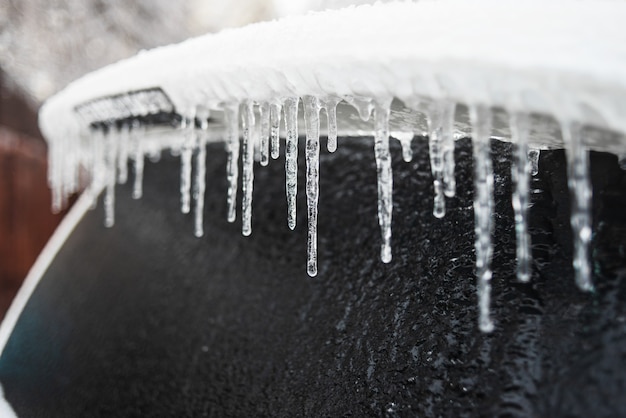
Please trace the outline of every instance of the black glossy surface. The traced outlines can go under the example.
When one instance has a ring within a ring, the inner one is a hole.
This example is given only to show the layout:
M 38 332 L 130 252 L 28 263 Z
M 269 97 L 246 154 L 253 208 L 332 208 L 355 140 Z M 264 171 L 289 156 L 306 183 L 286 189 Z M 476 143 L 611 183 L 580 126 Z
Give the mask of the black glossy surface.
M 379 261 L 379 230 L 376 215 L 376 179 L 372 140 L 341 140 L 336 154 L 322 154 L 319 241 L 320 275 L 313 280 L 306 275 L 303 158 L 300 166 L 298 225 L 295 233 L 287 230 L 283 158 L 266 168 L 255 165 L 253 235 L 241 237 L 239 219 L 234 225 L 225 222 L 225 153 L 219 144 L 209 147 L 204 239 L 194 238 L 192 216 L 179 214 L 178 160 L 169 157 L 157 164 L 146 163 L 143 200 L 131 200 L 130 185 L 118 188 L 116 226 L 105 230 L 102 205 L 87 214 L 63 248 L 31 298 L 0 361 L 0 379 L 8 400 L 23 417 L 173 416 L 621 416 L 626 415 L 626 302 L 626 233 L 626 178 L 612 155 L 593 154 L 595 233 L 593 246 L 596 294 L 579 293 L 572 279 L 568 201 L 563 152 L 543 153 L 531 212 L 535 262 L 531 285 L 515 282 L 514 235 L 510 205 L 509 145 L 495 143 L 497 217 L 493 303 L 496 331 L 488 336 L 477 331 L 474 277 L 471 147 L 466 139 L 457 148 L 459 196 L 448 202 L 448 214 L 442 221 L 432 218 L 432 188 L 425 141 L 414 141 L 415 160 L 408 164 L 401 161 L 399 147 L 393 146 L 394 166 L 393 261 L 386 266 Z

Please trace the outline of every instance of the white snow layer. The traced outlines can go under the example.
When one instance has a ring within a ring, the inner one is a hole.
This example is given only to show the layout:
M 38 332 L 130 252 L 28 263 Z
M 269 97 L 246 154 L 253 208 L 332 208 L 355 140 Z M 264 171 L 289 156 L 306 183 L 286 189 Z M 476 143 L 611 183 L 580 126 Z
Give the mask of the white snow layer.
M 50 139 L 63 137 L 76 129 L 74 106 L 96 98 L 146 88 L 161 87 L 172 100 L 179 113 L 188 113 L 198 104 L 218 109 L 222 104 L 247 100 L 266 101 L 277 97 L 347 95 L 374 97 L 396 97 L 409 104 L 419 97 L 451 100 L 471 105 L 500 106 L 508 110 L 550 114 L 560 120 L 580 122 L 626 133 L 626 29 L 626 3 L 606 0 L 577 1 L 448 0 L 375 4 L 292 17 L 191 39 L 178 45 L 159 48 L 109 66 L 83 77 L 46 102 L 41 111 L 40 122 L 44 135 Z

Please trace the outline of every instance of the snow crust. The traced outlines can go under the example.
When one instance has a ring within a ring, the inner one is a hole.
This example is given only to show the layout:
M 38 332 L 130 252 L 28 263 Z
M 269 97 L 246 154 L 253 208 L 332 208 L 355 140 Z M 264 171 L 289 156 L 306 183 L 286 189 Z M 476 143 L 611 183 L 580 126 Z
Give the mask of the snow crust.
M 426 1 L 381 3 L 291 17 L 191 39 L 180 44 L 155 49 L 96 71 L 76 81 L 45 103 L 40 112 L 40 124 L 45 137 L 53 140 L 76 134 L 80 123 L 73 109 L 86 101 L 145 88 L 160 87 L 171 99 L 178 113 L 190 114 L 197 105 L 221 109 L 224 104 L 248 100 L 267 101 L 277 98 L 311 96 L 362 96 L 383 99 L 395 97 L 410 104 L 417 98 L 446 99 L 470 105 L 498 106 L 514 112 L 550 114 L 562 122 L 574 121 L 626 133 L 626 30 L 626 3 L 615 1 L 564 0 L 544 1 L 479 0 L 470 2 L 460 0 Z

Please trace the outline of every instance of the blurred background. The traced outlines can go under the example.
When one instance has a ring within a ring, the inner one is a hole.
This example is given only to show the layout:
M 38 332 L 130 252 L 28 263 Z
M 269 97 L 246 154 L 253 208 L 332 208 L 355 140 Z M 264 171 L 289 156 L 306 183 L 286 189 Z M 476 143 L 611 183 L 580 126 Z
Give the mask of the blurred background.
M 43 101 L 77 78 L 98 68 L 135 54 L 140 50 L 181 41 L 189 37 L 289 15 L 370 2 L 361 0 L 239 0 L 235 2 L 224 0 L 0 0 L 0 318 L 4 314 L 25 276 L 65 213 L 52 214 L 50 196 L 47 184 L 47 146 L 37 126 L 37 112 Z

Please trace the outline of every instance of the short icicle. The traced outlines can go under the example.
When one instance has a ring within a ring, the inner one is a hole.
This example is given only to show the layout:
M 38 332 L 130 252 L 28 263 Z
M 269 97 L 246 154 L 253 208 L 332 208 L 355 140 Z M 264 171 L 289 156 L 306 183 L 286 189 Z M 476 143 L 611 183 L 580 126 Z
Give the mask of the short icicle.
M 239 171 L 239 167 L 238 163 L 240 150 L 239 133 L 239 104 L 229 104 L 224 107 L 224 117 L 226 129 L 225 135 L 226 147 L 228 155 L 227 160 L 227 180 L 228 184 L 227 199 L 227 218 L 228 222 L 234 222 L 236 218 L 236 206 L 238 182 Z
M 255 137 L 254 133 L 255 127 L 255 116 L 252 102 L 248 102 L 242 105 L 243 150 L 242 159 L 243 172 L 242 173 L 242 233 L 245 237 L 251 235 L 252 231 L 251 223 L 252 217 L 252 203 L 253 193 L 254 171 L 254 145 Z
M 280 142 L 280 126 L 282 111 L 282 105 L 279 101 L 270 103 L 270 134 L 271 158 L 275 159 L 279 158 Z
M 591 276 L 591 268 L 589 258 L 589 245 L 592 233 L 591 203 L 592 193 L 589 175 L 589 154 L 582 142 L 581 127 L 578 123 L 562 122 L 561 127 L 563 139 L 566 146 L 568 184 L 570 193 L 571 223 L 574 243 L 573 264 L 575 272 L 575 282 L 582 291 L 590 291 L 594 289 Z
M 180 155 L 181 161 L 180 187 L 181 199 L 181 212 L 186 214 L 190 212 L 190 202 L 191 180 L 193 146 L 195 140 L 195 115 L 183 117 L 181 124 L 183 135 L 185 135 Z
M 90 198 L 91 202 L 90 210 L 94 210 L 97 205 L 97 196 L 95 196 L 94 190 L 98 187 L 95 178 L 95 170 L 96 143 L 95 139 L 91 134 L 93 133 L 88 126 L 84 127 L 85 136 L 87 137 L 88 141 L 86 145 L 88 150 L 84 164 L 85 169 L 86 169 L 90 184 L 85 191 Z M 53 152 L 52 151 L 49 143 L 49 153 Z
M 120 136 L 118 154 L 118 176 L 117 180 L 119 184 L 126 184 L 128 177 L 128 157 L 130 136 L 129 134 L 130 128 L 130 124 L 123 124 L 120 129 Z
M 320 147 L 319 140 L 320 118 L 319 118 L 321 106 L 320 102 L 315 96 L 305 96 L 303 99 L 306 130 L 306 152 L 305 156 L 306 164 L 306 189 L 308 221 L 307 250 L 307 272 L 311 277 L 315 277 L 318 273 L 317 260 L 317 228 L 318 212 L 319 190 L 319 165 Z
M 271 115 L 270 108 L 270 104 L 266 102 L 259 105 L 260 129 L 260 154 L 261 152 L 260 164 L 263 166 L 267 166 L 269 163 L 269 155 L 270 151 L 269 147 L 270 125 L 270 119 Z
M 618 155 L 618 163 L 620 167 L 622 170 L 626 170 L 626 153 Z
M 515 215 L 516 244 L 517 264 L 517 277 L 520 282 L 529 282 L 532 273 L 531 262 L 532 258 L 530 237 L 528 231 L 529 186 L 532 162 L 529 160 L 528 141 L 530 126 L 529 115 L 520 113 L 513 113 L 510 117 L 510 127 L 512 135 L 512 141 L 515 145 L 515 153 L 511 166 L 511 173 L 514 191 L 513 190 L 512 203 Z
M 201 127 L 202 131 L 198 134 L 197 139 L 196 166 L 194 186 L 194 200 L 195 204 L 194 213 L 194 235 L 201 238 L 204 234 L 203 222 L 204 202 L 206 183 L 206 145 L 205 138 L 206 130 L 208 127 L 207 119 L 206 118 L 201 121 Z
M 336 151 L 337 147 L 337 138 L 338 134 L 336 109 L 338 104 L 341 100 L 340 98 L 332 97 L 326 98 L 323 102 L 323 108 L 325 109 L 327 117 L 327 150 L 332 153 Z
M 394 131 L 390 132 L 390 136 L 398 140 L 400 143 L 402 150 L 402 154 L 404 162 L 411 162 L 413 157 L 413 153 L 411 145 L 415 134 L 411 131 Z
M 539 170 L 539 166 L 540 150 L 536 148 L 531 148 L 529 149 L 528 150 L 527 157 L 531 165 L 531 167 L 530 172 L 532 176 L 536 176 L 538 174 Z
M 472 140 L 474 159 L 474 191 L 475 243 L 477 286 L 479 317 L 479 329 L 484 332 L 491 332 L 495 328 L 490 313 L 491 285 L 492 272 L 491 265 L 493 250 L 492 242 L 493 220 L 493 174 L 490 147 L 490 141 L 492 117 L 490 109 L 485 106 L 474 106 L 469 109 L 472 126 Z
M 115 207 L 115 195 L 116 175 L 117 161 L 116 163 L 118 138 L 113 125 L 108 125 L 105 144 L 106 148 L 106 190 L 104 200 L 105 221 L 104 219 L 105 227 L 109 228 L 113 226 L 115 222 L 115 215 L 114 211 Z
M 381 230 L 382 241 L 381 248 L 381 259 L 384 263 L 388 263 L 392 260 L 391 241 L 392 230 L 393 190 L 393 179 L 391 163 L 391 157 L 389 149 L 389 126 L 390 108 L 391 100 L 379 102 L 375 102 L 375 121 L 374 147 L 377 170 L 378 208 L 378 219 Z
M 62 189 L 60 179 L 60 175 L 62 161 L 59 156 L 61 148 L 58 141 L 53 141 L 49 143 L 50 161 L 48 167 L 48 182 L 51 189 L 52 204 L 51 209 L 54 214 L 59 213 L 62 209 Z M 96 141 L 100 139 L 99 137 L 93 139 Z
M 141 199 L 143 192 L 144 155 L 142 141 L 142 130 L 138 122 L 132 125 L 131 131 L 131 135 L 133 139 L 134 147 L 134 175 L 135 173 L 132 195 L 133 199 Z
M 298 148 L 298 108 L 299 98 L 289 98 L 285 100 L 283 107 L 285 114 L 286 140 L 285 157 L 286 185 L 286 193 L 288 209 L 288 225 L 291 230 L 295 229 L 296 223 L 296 198 L 297 194 Z

